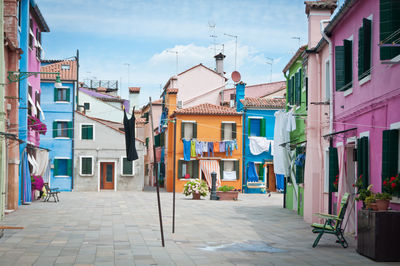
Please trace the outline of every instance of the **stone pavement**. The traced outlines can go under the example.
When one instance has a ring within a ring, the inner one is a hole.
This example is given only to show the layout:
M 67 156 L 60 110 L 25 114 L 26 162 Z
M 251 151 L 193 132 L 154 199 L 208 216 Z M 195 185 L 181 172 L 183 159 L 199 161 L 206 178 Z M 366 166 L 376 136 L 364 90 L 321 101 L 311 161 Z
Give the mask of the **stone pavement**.
M 329 265 L 344 264 L 349 265 L 374 264 L 374 262 L 357 254 L 354 248 L 354 240 L 346 250 L 336 243 L 334 236 L 323 236 L 318 247 L 314 249 L 311 246 L 315 238 L 309 226 L 297 215 L 291 211 L 281 208 L 282 195 L 274 194 L 270 197 L 252 194 L 239 194 L 239 200 L 234 202 L 202 200 L 198 201 L 188 199 L 181 194 L 177 194 L 176 207 L 176 232 L 172 235 L 172 193 L 161 193 L 165 240 L 165 248 L 161 247 L 156 193 L 150 192 L 61 192 L 59 203 L 37 201 L 28 206 L 22 206 L 15 212 L 8 215 L 2 225 L 25 226 L 25 230 L 6 230 L 0 241 L 0 265 L 164 265 Z

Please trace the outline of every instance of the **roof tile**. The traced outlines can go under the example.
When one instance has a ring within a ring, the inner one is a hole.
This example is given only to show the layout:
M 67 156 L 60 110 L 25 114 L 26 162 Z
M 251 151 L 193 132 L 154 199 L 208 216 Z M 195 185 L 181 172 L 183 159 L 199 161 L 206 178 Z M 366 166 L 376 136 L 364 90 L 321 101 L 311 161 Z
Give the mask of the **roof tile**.
M 222 106 L 219 106 L 207 103 L 203 104 L 201 104 L 196 106 L 180 109 L 174 111 L 173 116 L 177 114 L 192 115 L 241 115 L 233 108 L 226 107 Z
M 244 99 L 240 100 L 243 105 L 247 107 L 259 107 L 273 109 L 280 109 L 285 108 L 286 104 L 286 100 L 285 99 L 275 98 L 277 99 L 264 98 L 266 99 L 256 98 L 247 97 Z
M 64 60 L 62 61 L 46 65 L 41 67 L 40 70 L 42 72 L 59 72 L 61 80 L 76 80 L 77 78 L 77 64 L 75 60 Z M 41 79 L 44 80 L 56 80 L 56 75 L 54 74 L 41 74 Z
M 139 87 L 129 87 L 129 92 L 135 93 L 139 93 L 141 88 Z

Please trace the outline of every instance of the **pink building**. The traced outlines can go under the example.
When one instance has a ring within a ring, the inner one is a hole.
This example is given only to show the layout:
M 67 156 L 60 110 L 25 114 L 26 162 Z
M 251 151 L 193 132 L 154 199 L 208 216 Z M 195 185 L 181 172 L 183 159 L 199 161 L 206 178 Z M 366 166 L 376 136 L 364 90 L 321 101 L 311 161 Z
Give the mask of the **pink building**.
M 398 17 L 400 13 L 400 2 L 396 0 L 389 1 L 377 0 L 347 0 L 336 15 L 324 30 L 332 43 L 333 82 L 334 86 L 333 97 L 333 130 L 337 135 L 332 135 L 333 145 L 337 148 L 339 169 L 339 182 L 338 195 L 339 199 L 344 192 L 354 192 L 352 186 L 357 178 L 361 175 L 365 186 L 372 183 L 374 192 L 381 192 L 383 179 L 398 174 L 400 170 L 399 154 L 400 106 L 400 48 L 391 44 L 400 37 L 400 23 Z M 390 205 L 394 209 L 400 209 L 399 200 L 395 198 Z M 356 224 L 356 216 L 353 211 L 354 224 Z

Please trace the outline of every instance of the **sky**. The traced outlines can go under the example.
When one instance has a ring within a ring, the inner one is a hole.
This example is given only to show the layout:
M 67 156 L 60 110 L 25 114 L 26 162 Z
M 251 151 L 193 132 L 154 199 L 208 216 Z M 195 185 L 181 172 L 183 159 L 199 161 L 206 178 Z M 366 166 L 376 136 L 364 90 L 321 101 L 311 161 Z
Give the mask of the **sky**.
M 119 95 L 124 98 L 128 98 L 128 85 L 141 87 L 140 100 L 141 105 L 147 104 L 150 96 L 154 100 L 159 98 L 161 89 L 172 75 L 176 74 L 178 64 L 178 73 L 200 63 L 212 69 L 215 68 L 215 53 L 223 52 L 226 56 L 223 64 L 227 79 L 235 69 L 235 50 L 236 52 L 236 70 L 241 73 L 242 80 L 249 85 L 284 80 L 282 70 L 287 63 L 301 45 L 306 44 L 307 36 L 307 18 L 305 12 L 304 0 L 139 0 L 35 0 L 39 7 L 50 29 L 49 33 L 42 34 L 45 59 L 65 59 L 75 55 L 78 48 L 80 57 L 80 79 L 116 80 L 120 82 Z M 234 82 L 230 79 L 227 86 L 232 87 Z M 237 35 L 237 50 L 235 39 Z

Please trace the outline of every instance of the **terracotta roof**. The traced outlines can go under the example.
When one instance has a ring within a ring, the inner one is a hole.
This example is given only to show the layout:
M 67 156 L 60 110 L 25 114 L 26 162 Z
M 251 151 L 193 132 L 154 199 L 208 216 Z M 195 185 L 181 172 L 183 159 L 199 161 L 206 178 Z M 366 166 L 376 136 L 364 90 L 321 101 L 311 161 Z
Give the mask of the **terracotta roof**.
M 290 60 L 286 66 L 284 67 L 283 72 L 283 73 L 287 73 L 286 72 L 293 64 L 302 53 L 302 52 L 306 50 L 307 46 L 308 45 L 304 45 L 302 46 L 301 46 Z
M 222 106 L 219 106 L 207 103 L 204 104 L 202 104 L 195 106 L 176 110 L 172 115 L 173 116 L 177 114 L 192 115 L 242 115 L 233 108 L 226 107 Z
M 309 14 L 311 8 L 312 9 L 327 9 L 331 11 L 331 15 L 337 6 L 337 1 L 335 0 L 319 0 L 317 1 L 306 1 L 304 2 L 306 6 L 306 14 Z
M 139 93 L 140 91 L 140 87 L 129 87 L 129 92 L 135 93 Z
M 42 72 L 59 72 L 61 80 L 66 80 L 75 81 L 77 78 L 77 64 L 75 60 L 65 60 L 63 61 L 62 61 L 46 65 L 41 67 L 40 70 Z M 54 74 L 41 74 L 41 79 L 44 80 L 48 80 L 55 81 L 56 79 L 56 75 Z M 64 67 L 67 66 L 69 67 Z
M 240 100 L 243 105 L 247 107 L 259 107 L 273 109 L 281 109 L 285 108 L 286 104 L 286 100 L 277 98 L 278 99 L 272 99 L 264 98 L 266 99 L 257 98 L 253 98 L 247 97 L 244 99 Z
M 167 94 L 177 94 L 179 90 L 176 88 L 169 88 L 171 89 L 167 89 L 166 93 L 167 91 Z
M 245 90 L 245 97 L 263 97 L 270 94 L 274 93 L 286 88 L 286 81 L 276 81 L 278 82 L 265 83 L 253 85 L 246 85 Z M 223 92 L 223 102 L 225 103 L 229 103 L 230 99 L 230 95 L 236 93 L 236 89 L 234 88 L 228 88 L 230 89 L 225 89 Z
M 108 90 L 104 87 L 98 87 L 96 90 L 99 92 L 105 92 Z
M 96 97 L 96 98 L 105 102 L 117 102 L 122 103 L 126 100 L 120 98 L 116 98 L 100 97 Z
M 140 118 L 136 118 L 136 124 L 146 124 L 147 123 L 146 118 L 138 117 Z
M 226 79 L 224 80 L 228 80 L 228 79 L 224 77 L 219 74 L 214 70 L 205 66 L 201 63 L 199 64 L 194 66 L 178 74 L 178 76 L 179 76 L 198 67 L 202 67 L 212 72 L 217 75 L 222 77 Z

